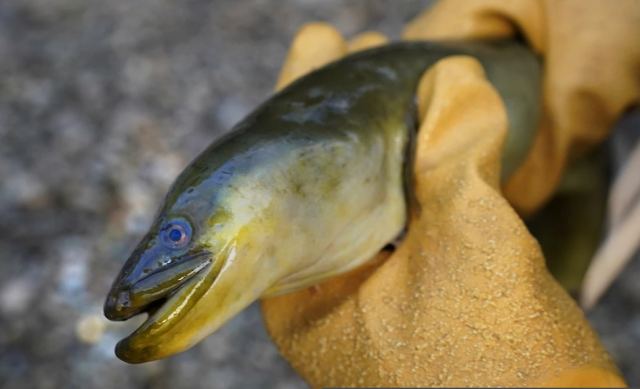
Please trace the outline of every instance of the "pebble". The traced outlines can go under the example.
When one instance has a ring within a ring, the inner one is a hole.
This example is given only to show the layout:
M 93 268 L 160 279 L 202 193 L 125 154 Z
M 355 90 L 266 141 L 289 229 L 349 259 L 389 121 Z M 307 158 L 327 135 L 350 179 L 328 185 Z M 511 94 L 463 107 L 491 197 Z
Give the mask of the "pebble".
M 99 342 L 104 334 L 105 328 L 107 322 L 105 318 L 100 315 L 94 314 L 90 314 L 81 317 L 77 322 L 75 331 L 78 339 L 84 343 L 92 345 Z

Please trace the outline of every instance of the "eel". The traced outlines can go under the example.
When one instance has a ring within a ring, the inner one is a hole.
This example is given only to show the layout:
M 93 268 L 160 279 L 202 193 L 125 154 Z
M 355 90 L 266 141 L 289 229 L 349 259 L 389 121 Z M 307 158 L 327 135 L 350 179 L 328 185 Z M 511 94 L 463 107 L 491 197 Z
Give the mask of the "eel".
M 116 345 L 116 355 L 125 362 L 139 363 L 163 358 L 190 348 L 257 299 L 295 291 L 357 267 L 402 235 L 410 210 L 412 140 L 416 130 L 415 91 L 422 73 L 441 58 L 453 55 L 469 55 L 477 58 L 505 103 L 510 127 L 503 157 L 503 178 L 508 176 L 523 159 L 538 123 L 541 67 L 538 58 L 518 42 L 398 42 L 356 53 L 316 70 L 274 95 L 195 158 L 175 180 L 150 228 L 117 275 L 103 307 L 106 318 L 123 321 L 143 312 L 149 315 L 137 330 Z

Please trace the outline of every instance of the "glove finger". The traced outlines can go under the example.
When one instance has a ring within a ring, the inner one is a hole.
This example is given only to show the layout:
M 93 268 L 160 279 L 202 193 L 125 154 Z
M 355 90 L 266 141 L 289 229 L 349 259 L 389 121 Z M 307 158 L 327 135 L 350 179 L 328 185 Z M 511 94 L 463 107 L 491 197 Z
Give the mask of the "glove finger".
M 484 76 L 484 71 L 478 61 L 473 58 L 464 56 L 452 56 L 441 62 L 447 65 L 433 66 L 425 75 L 419 84 L 417 93 L 418 109 L 421 125 L 418 135 L 415 169 L 417 186 L 426 181 L 419 176 L 431 168 L 445 163 L 468 164 L 459 169 L 473 169 L 477 166 L 483 168 L 479 171 L 488 182 L 497 185 L 499 178 L 495 173 L 499 171 L 499 157 L 506 133 L 507 121 L 504 106 L 497 93 Z M 473 154 L 475 149 L 479 149 L 486 160 L 476 161 Z M 416 189 L 418 201 L 425 201 L 420 196 L 420 191 Z M 465 174 L 461 171 L 455 175 Z
M 521 32 L 535 51 L 540 52 L 544 50 L 545 36 L 544 11 L 541 2 L 536 0 L 513 0 L 509 1 L 489 0 L 478 0 L 474 1 L 462 0 L 441 0 L 414 19 L 405 27 L 403 38 L 410 40 L 471 39 L 491 39 L 511 37 Z
M 388 42 L 388 38 L 384 35 L 378 32 L 372 31 L 368 31 L 357 35 L 349 41 L 348 46 L 348 52 L 351 53 L 371 48 L 382 45 Z
M 287 86 L 296 79 L 308 73 L 313 70 L 338 59 L 345 55 L 347 51 L 347 43 L 339 32 L 332 26 L 326 23 L 317 22 L 307 24 L 300 29 L 293 41 L 290 48 L 278 79 L 275 89 L 280 90 Z
M 637 41 L 640 36 L 640 1 L 629 1 L 604 2 L 596 0 L 578 2 L 564 1 L 550 1 L 545 3 L 548 43 L 544 54 L 545 63 L 544 97 L 546 113 L 528 156 L 505 187 L 505 194 L 523 214 L 530 214 L 536 211 L 551 195 L 560 182 L 567 164 L 606 138 L 617 118 L 631 105 L 640 101 L 640 46 Z
M 545 57 L 545 78 L 544 87 L 545 113 L 531 149 L 525 160 L 505 185 L 505 195 L 521 214 L 528 215 L 536 211 L 549 199 L 560 182 L 568 162 L 605 138 L 617 117 L 632 104 L 640 100 L 640 78 L 637 73 L 640 60 L 640 45 L 636 44 L 640 32 L 640 3 L 633 0 L 606 2 L 595 0 L 577 2 L 571 1 L 516 0 L 507 2 L 492 0 L 467 1 L 463 0 L 443 0 L 414 19 L 407 27 L 404 33 L 405 39 L 478 39 L 511 37 L 520 32 L 534 50 Z

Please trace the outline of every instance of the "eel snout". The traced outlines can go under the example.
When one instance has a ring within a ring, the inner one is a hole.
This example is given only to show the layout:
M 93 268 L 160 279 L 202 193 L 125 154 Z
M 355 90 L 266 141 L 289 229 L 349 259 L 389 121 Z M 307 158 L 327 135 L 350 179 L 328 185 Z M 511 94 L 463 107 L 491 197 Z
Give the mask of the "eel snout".
M 155 270 L 138 275 L 134 272 L 127 274 L 122 274 L 113 285 L 107 297 L 104 307 L 104 314 L 110 320 L 121 321 L 126 320 L 144 311 L 151 315 L 173 294 L 182 286 L 211 263 L 209 256 L 200 254 L 187 255 Z

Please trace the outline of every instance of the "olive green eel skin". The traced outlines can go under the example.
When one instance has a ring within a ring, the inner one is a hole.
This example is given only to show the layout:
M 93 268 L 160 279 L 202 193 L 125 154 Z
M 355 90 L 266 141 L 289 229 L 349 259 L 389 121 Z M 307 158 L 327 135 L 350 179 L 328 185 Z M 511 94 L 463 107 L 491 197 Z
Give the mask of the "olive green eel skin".
M 410 141 L 415 130 L 414 95 L 420 76 L 431 65 L 446 56 L 464 54 L 477 58 L 506 104 L 510 127 L 503 158 L 505 178 L 521 162 L 528 148 L 539 118 L 540 64 L 534 55 L 520 44 L 503 42 L 473 44 L 404 42 L 356 53 L 303 77 L 264 103 L 226 135 L 212 144 L 182 172 L 170 190 L 152 227 L 124 266 L 107 299 L 104 313 L 112 320 L 125 320 L 143 311 L 150 317 L 131 335 L 119 343 L 115 351 L 123 361 L 138 363 L 161 358 L 188 349 L 258 298 L 294 291 L 357 267 L 399 236 L 405 227 L 408 212 L 403 168 L 410 155 Z M 178 249 L 164 246 L 160 235 L 168 222 L 178 219 L 185 221 L 193 231 L 187 247 Z

